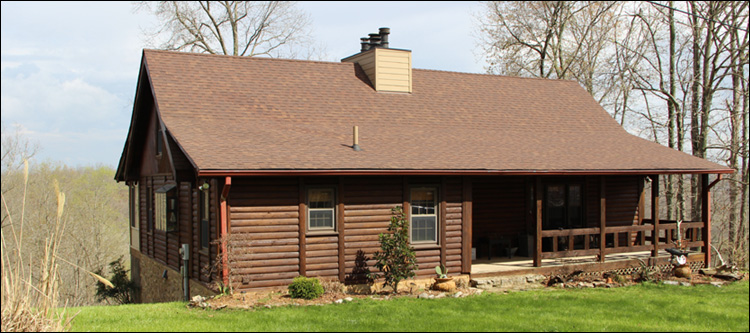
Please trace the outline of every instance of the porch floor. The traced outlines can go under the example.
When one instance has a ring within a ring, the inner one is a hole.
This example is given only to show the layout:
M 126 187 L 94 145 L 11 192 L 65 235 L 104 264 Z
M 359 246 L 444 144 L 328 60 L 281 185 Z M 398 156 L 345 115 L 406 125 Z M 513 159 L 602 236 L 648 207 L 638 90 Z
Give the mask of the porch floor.
M 520 270 L 531 270 L 537 268 L 533 266 L 533 258 L 529 257 L 522 257 L 514 256 L 513 258 L 503 257 L 494 258 L 490 260 L 482 258 L 478 258 L 472 261 L 471 274 L 476 274 L 499 273 Z M 596 256 L 581 256 L 573 257 L 546 259 L 542 259 L 542 268 L 575 264 L 597 263 Z M 605 255 L 605 263 L 610 262 L 638 259 L 646 261 L 651 257 L 651 251 L 644 251 L 640 252 L 636 252 Z M 659 251 L 659 257 L 670 256 L 668 252 L 664 251 Z

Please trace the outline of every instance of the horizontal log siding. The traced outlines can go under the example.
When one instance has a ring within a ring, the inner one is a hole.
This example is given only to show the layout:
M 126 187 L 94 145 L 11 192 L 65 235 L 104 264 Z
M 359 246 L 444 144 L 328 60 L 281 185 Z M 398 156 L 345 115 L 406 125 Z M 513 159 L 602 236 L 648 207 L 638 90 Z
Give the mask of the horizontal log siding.
M 479 237 L 493 233 L 511 237 L 514 241 L 513 245 L 517 247 L 517 235 L 526 232 L 526 216 L 524 211 L 525 203 L 525 181 L 523 177 L 479 177 L 474 179 L 473 186 L 473 209 L 472 213 L 473 229 L 473 238 L 472 243 L 476 247 Z M 486 256 L 486 252 L 481 255 Z
M 234 178 L 228 201 L 229 207 L 230 234 L 229 259 L 231 283 L 239 290 L 261 287 L 284 286 L 292 282 L 293 278 L 299 275 L 299 186 L 297 178 Z
M 386 232 L 391 220 L 391 209 L 397 206 L 401 206 L 403 201 L 402 177 L 356 177 L 354 178 L 344 178 L 343 187 L 344 195 L 345 251 L 345 269 L 346 281 L 358 282 L 365 280 L 364 272 L 368 269 L 374 273 L 378 271 L 374 266 L 375 262 L 372 258 L 375 252 L 380 249 L 379 234 Z
M 338 279 L 339 270 L 338 269 L 338 235 L 330 236 L 306 236 L 306 276 L 311 277 L 317 277 L 331 279 Z
M 607 226 L 615 226 L 636 225 L 638 222 L 638 210 L 641 192 L 640 193 L 638 183 L 642 178 L 635 176 L 610 176 L 605 178 L 606 184 L 606 214 Z
M 179 251 L 183 243 L 189 244 L 192 248 L 190 277 L 198 277 L 202 267 L 208 268 L 210 262 L 209 253 L 202 254 L 198 253 L 196 239 L 197 235 L 195 231 L 198 226 L 194 216 L 197 206 L 192 187 L 192 182 L 180 182 L 177 189 L 178 209 L 178 226 L 175 232 L 167 232 L 155 230 L 149 233 L 148 226 L 149 213 L 155 225 L 155 190 L 169 183 L 175 183 L 172 176 L 156 176 L 154 177 L 142 177 L 139 184 L 140 214 L 140 239 L 141 253 L 175 270 L 179 270 L 182 263 Z M 215 231 L 212 229 L 212 239 L 216 238 Z M 208 282 L 208 277 L 200 280 Z M 217 251 L 212 251 L 214 256 Z M 148 209 L 151 204 L 151 210 Z M 152 202 L 148 202 L 149 198 Z
M 348 283 L 360 283 L 365 280 L 364 271 L 377 272 L 372 257 L 380 248 L 378 235 L 387 231 L 391 217 L 391 209 L 402 205 L 404 197 L 403 177 L 344 177 L 339 190 L 337 178 L 315 177 L 293 178 L 264 178 L 234 178 L 229 198 L 230 232 L 233 242 L 230 259 L 232 281 L 238 289 L 245 289 L 287 285 L 299 274 L 300 266 L 299 216 L 300 190 L 299 184 L 306 186 L 330 186 L 337 189 L 337 197 L 343 200 L 343 221 L 338 221 L 345 229 L 343 242 L 339 242 L 339 233 L 306 234 L 304 247 L 305 275 L 323 278 L 339 278 L 339 269 L 343 269 L 344 281 Z M 463 259 L 461 250 L 462 242 L 461 232 L 463 225 L 463 184 L 460 177 L 446 177 L 444 184 L 445 215 L 440 218 L 440 224 L 445 223 L 445 243 L 416 250 L 419 268 L 416 273 L 419 278 L 434 276 L 434 267 L 441 263 L 441 256 L 452 275 L 460 273 Z M 407 184 L 430 184 L 442 189 L 442 177 L 408 177 Z M 339 251 L 344 251 L 344 268 L 339 267 Z
M 463 183 L 461 178 L 446 178 L 445 185 L 445 192 L 444 194 L 446 203 L 445 230 L 446 234 L 445 237 L 446 243 L 444 247 L 445 255 L 445 265 L 450 275 L 456 275 L 460 274 L 462 265 L 462 243 L 463 239 L 462 235 L 463 219 Z M 434 273 L 434 267 L 431 273 Z

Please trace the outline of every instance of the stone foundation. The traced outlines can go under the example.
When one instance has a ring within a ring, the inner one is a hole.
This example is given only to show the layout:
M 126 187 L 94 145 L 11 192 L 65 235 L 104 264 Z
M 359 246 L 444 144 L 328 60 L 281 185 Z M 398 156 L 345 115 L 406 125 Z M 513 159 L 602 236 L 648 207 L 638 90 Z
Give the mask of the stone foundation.
M 132 279 L 140 289 L 136 297 L 136 302 L 141 303 L 171 302 L 178 301 L 183 301 L 183 279 L 180 272 L 166 266 L 143 254 L 138 251 L 131 249 L 131 273 Z M 201 283 L 191 279 L 189 282 L 190 297 L 197 295 L 206 296 L 211 296 L 216 294 Z M 166 270 L 166 278 L 163 277 Z
M 400 292 L 409 292 L 413 293 L 419 290 L 429 290 L 435 282 L 435 278 L 412 279 L 402 280 L 397 287 Z M 365 284 L 347 285 L 346 288 L 348 293 L 357 294 L 373 294 L 378 293 L 384 290 L 383 282 L 382 279 L 372 284 Z M 469 286 L 470 277 L 467 275 L 461 275 L 457 276 L 451 276 L 457 285 Z

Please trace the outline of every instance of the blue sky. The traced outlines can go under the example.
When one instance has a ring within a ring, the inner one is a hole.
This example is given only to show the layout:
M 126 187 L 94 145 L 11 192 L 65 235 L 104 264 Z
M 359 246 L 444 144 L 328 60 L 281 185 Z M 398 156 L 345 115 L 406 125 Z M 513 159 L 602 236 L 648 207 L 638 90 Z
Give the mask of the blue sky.
M 41 150 L 34 159 L 38 161 L 61 161 L 71 166 L 102 164 L 116 167 L 127 135 L 142 49 L 150 47 L 146 44 L 143 32 L 157 22 L 148 12 L 134 12 L 131 2 L 1 2 L 1 47 L 2 113 L 3 135 L 12 133 L 16 127 L 28 139 L 39 144 Z M 390 47 L 412 50 L 413 66 L 418 68 L 477 73 L 483 72 L 483 63 L 475 54 L 474 15 L 482 6 L 475 2 L 302 2 L 298 5 L 311 16 L 311 31 L 317 44 L 322 46 L 326 61 L 337 61 L 359 51 L 359 38 L 376 32 L 379 27 L 391 27 Z

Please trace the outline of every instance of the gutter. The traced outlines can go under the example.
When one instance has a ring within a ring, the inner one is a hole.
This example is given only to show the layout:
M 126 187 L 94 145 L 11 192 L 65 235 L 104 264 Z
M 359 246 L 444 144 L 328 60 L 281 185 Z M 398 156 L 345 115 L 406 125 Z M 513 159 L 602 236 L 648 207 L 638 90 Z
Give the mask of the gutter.
M 427 170 L 405 169 L 317 169 L 313 170 L 295 169 L 246 170 L 198 170 L 198 177 L 237 176 L 323 176 L 346 175 L 426 175 L 434 176 L 445 175 L 504 175 L 508 176 L 519 175 L 547 175 L 551 176 L 568 175 L 636 175 L 671 174 L 732 174 L 735 170 L 727 168 L 728 169 L 707 169 L 663 170 L 654 169 L 624 170 L 455 170 L 445 169 Z

